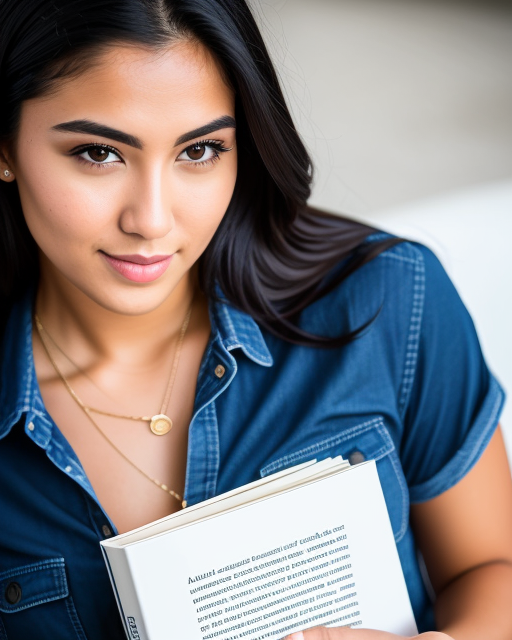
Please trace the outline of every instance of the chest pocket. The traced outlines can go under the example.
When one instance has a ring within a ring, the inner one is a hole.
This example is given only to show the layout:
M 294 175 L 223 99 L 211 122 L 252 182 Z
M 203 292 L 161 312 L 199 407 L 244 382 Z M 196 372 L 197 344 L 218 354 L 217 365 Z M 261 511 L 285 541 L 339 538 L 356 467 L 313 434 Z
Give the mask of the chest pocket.
M 80 622 L 68 588 L 64 559 L 57 558 L 38 562 L 2 572 L 0 576 L 0 640 L 25 640 L 30 637 L 40 640 L 69 640 L 74 639 L 87 640 Z
M 270 474 L 300 463 L 315 459 L 319 460 L 340 455 L 354 464 L 368 460 L 375 460 L 389 515 L 396 543 L 401 540 L 407 529 L 409 514 L 409 496 L 406 482 L 394 444 L 384 424 L 383 419 L 379 417 L 352 427 L 345 429 L 337 434 L 294 451 L 271 462 L 260 470 L 261 478 Z

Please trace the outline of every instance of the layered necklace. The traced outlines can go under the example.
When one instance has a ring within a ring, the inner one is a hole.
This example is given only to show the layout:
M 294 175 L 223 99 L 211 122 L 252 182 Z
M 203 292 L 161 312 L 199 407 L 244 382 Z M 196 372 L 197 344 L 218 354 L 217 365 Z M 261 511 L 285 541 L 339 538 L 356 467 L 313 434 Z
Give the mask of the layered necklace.
M 66 358 L 70 360 L 45 329 L 36 312 L 34 316 L 35 325 L 43 348 L 52 366 L 68 392 L 99 433 L 119 455 L 143 476 L 157 486 L 180 502 L 183 508 L 187 506 L 181 495 L 180 495 L 158 480 L 151 477 L 122 452 L 98 425 L 91 414 L 95 413 L 114 418 L 147 422 L 152 433 L 158 436 L 162 436 L 166 434 L 172 429 L 173 423 L 167 412 L 168 405 L 172 394 L 184 338 L 190 321 L 192 306 L 190 306 L 180 329 L 175 349 L 171 371 L 161 407 L 159 413 L 152 416 L 135 416 L 111 413 L 86 405 L 80 398 L 58 366 L 52 355 L 47 343 L 47 338 L 61 351 Z

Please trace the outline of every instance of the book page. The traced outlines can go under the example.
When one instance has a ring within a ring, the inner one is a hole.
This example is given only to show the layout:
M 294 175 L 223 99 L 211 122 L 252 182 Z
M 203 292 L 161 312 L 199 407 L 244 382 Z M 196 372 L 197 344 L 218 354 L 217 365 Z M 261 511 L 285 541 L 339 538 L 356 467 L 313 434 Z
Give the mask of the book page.
M 340 626 L 349 624 L 353 626 L 363 625 L 352 569 L 350 547 L 344 524 L 323 530 L 312 532 L 304 538 L 296 539 L 276 548 L 264 551 L 219 568 L 215 575 L 221 578 L 203 578 L 198 586 L 190 588 L 204 640 L 235 633 L 238 637 L 274 637 L 276 633 L 281 637 L 297 627 L 295 621 L 300 617 L 305 628 L 319 624 Z M 189 578 L 191 583 L 202 575 Z
M 350 468 L 350 464 L 340 456 L 333 459 L 329 458 L 312 464 L 306 463 L 277 473 L 190 507 L 142 527 L 102 542 L 102 545 L 118 547 L 136 543 L 181 527 L 197 523 L 201 519 L 212 517 L 221 513 L 278 493 L 329 474 L 337 473 Z
M 132 530 L 116 536 L 108 541 L 103 541 L 102 545 L 108 543 L 109 546 L 122 546 L 136 540 L 142 539 L 151 535 L 155 535 L 156 531 L 166 531 L 176 526 L 174 521 L 182 518 L 185 512 L 190 522 L 196 517 L 189 515 L 193 512 L 207 508 L 221 501 L 236 495 L 239 495 L 256 488 L 262 487 L 266 484 L 283 478 L 290 474 L 317 464 L 316 460 L 314 459 L 294 466 L 287 468 L 275 473 L 211 498 L 205 501 L 189 506 L 183 511 L 178 511 L 159 519 Z
M 147 635 L 143 640 L 166 640 L 170 637 L 182 637 L 190 640 L 282 638 L 293 631 L 318 625 L 348 626 L 374 628 L 409 636 L 417 632 L 374 462 L 367 463 L 335 475 L 217 516 L 125 548 L 134 581 Z M 136 626 L 137 619 L 124 607 Z

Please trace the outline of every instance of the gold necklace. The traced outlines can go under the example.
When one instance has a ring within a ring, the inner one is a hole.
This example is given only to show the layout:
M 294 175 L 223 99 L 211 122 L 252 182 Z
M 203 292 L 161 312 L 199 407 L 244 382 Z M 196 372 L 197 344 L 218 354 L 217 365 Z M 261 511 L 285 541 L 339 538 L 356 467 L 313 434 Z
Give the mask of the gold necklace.
M 82 401 L 71 387 L 66 379 L 56 367 L 56 371 L 66 387 L 68 391 L 82 409 L 99 414 L 114 418 L 148 422 L 152 433 L 159 436 L 165 435 L 172 429 L 173 423 L 170 417 L 166 415 L 167 408 L 171 397 L 180 357 L 183 342 L 189 323 L 192 310 L 192 305 L 188 311 L 180 330 L 173 360 L 171 372 L 162 404 L 161 408 L 159 413 L 152 416 L 136 416 L 117 414 L 105 411 L 88 406 Z M 34 316 L 37 330 L 44 348 L 49 358 L 51 359 L 50 355 L 42 335 L 43 331 L 52 342 L 69 361 L 69 358 L 55 342 L 52 337 L 44 327 L 36 312 Z
M 48 358 L 58 376 L 64 384 L 68 392 L 85 414 L 97 431 L 118 454 L 137 471 L 148 480 L 170 495 L 181 503 L 182 508 L 186 508 L 187 503 L 181 495 L 171 489 L 165 484 L 147 474 L 117 447 L 111 439 L 106 435 L 93 418 L 91 414 L 91 409 L 83 403 L 72 388 L 62 372 L 61 372 L 49 350 L 43 335 L 43 331 L 46 332 L 37 314 L 34 315 L 36 326 L 41 343 Z M 190 307 L 180 333 L 184 336 L 191 312 Z

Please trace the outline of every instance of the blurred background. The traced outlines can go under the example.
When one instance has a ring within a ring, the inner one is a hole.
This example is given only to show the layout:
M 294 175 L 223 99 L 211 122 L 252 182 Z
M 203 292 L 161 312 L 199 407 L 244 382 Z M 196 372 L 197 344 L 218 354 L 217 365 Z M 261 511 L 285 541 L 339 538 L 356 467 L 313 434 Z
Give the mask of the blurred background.
M 313 199 L 316 204 L 337 211 L 365 213 L 457 189 L 512 178 L 512 1 L 430 0 L 253 0 L 252 4 L 278 68 L 296 122 L 313 157 L 317 169 Z
M 279 74 L 297 126 L 313 158 L 316 170 L 312 202 L 321 208 L 359 218 L 405 237 L 422 241 L 436 251 L 473 316 L 488 363 L 512 396 L 512 93 L 512 0 L 250 0 Z M 509 453 L 512 460 L 512 402 L 508 403 L 502 419 Z

